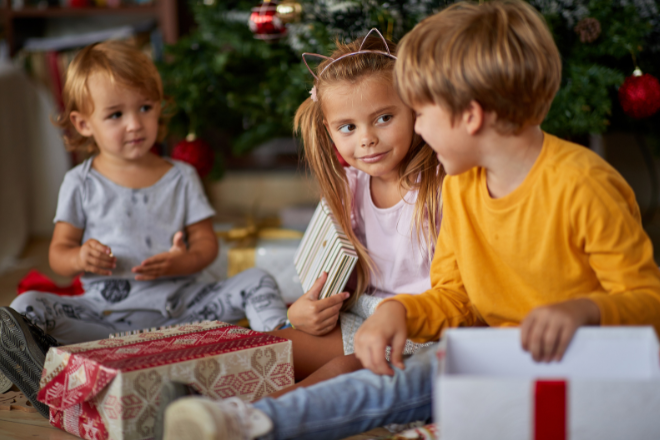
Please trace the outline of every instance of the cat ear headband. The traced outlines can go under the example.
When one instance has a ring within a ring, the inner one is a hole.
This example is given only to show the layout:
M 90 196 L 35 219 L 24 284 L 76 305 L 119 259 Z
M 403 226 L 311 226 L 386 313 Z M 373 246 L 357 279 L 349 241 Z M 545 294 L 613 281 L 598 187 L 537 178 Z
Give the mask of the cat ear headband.
M 319 78 L 331 65 L 340 60 L 348 57 L 360 54 L 366 54 L 370 53 L 383 55 L 396 60 L 396 56 L 392 55 L 385 39 L 382 35 L 376 28 L 372 28 L 366 35 L 363 40 L 358 51 L 345 54 L 335 59 L 333 58 L 318 54 L 310 53 L 303 53 L 302 58 L 307 68 L 317 82 Z M 362 47 L 369 36 L 373 32 L 377 33 L 382 40 L 385 47 L 386 51 L 372 50 L 363 50 Z M 310 56 L 326 59 L 324 60 L 331 60 L 317 76 L 309 65 L 305 57 Z M 313 101 L 318 102 L 316 91 L 316 85 L 309 92 Z

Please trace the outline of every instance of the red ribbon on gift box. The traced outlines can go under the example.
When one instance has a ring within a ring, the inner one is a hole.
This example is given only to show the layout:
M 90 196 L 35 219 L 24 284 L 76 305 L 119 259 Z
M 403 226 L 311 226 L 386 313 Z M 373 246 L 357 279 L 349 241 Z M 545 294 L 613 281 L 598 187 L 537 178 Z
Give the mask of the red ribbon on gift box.
M 534 414 L 534 440 L 566 440 L 567 436 L 566 422 L 567 418 L 566 400 L 567 398 L 567 386 L 565 380 L 556 380 L 548 381 L 540 380 L 535 382 L 535 390 L 534 401 L 535 405 Z

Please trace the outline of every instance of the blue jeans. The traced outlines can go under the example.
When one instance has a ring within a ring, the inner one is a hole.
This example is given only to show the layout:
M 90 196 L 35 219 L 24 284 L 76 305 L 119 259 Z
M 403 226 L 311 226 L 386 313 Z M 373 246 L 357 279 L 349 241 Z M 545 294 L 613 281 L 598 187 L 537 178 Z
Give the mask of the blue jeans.
M 436 352 L 438 344 L 421 350 L 406 360 L 404 370 L 395 369 L 394 377 L 377 375 L 367 370 L 362 370 L 348 374 L 305 388 L 300 388 L 277 399 L 265 398 L 252 405 L 262 411 L 273 421 L 274 429 L 261 440 L 302 439 L 324 440 L 340 439 L 388 424 L 403 424 L 420 420 L 429 421 L 432 416 L 432 384 L 434 380 L 437 363 Z

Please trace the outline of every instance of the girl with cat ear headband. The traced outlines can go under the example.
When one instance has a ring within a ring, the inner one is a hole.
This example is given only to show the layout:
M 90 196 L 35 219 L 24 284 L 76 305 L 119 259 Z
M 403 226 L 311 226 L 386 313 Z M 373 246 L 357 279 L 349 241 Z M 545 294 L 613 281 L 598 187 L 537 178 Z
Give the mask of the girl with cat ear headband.
M 384 298 L 399 293 L 421 293 L 430 288 L 430 266 L 440 220 L 440 188 L 444 173 L 435 154 L 414 131 L 414 114 L 400 99 L 394 88 L 393 77 L 396 45 L 386 40 L 375 28 L 365 36 L 347 44 L 338 41 L 336 50 L 329 56 L 305 53 L 303 59 L 315 81 L 309 97 L 300 105 L 294 119 L 294 129 L 302 137 L 306 161 L 318 180 L 321 195 L 358 254 L 358 262 L 347 291 L 319 300 L 318 295 L 328 276 L 322 275 L 310 290 L 289 308 L 289 320 L 294 327 L 274 332 L 293 342 L 294 368 L 298 386 L 307 386 L 340 374 L 360 369 L 361 365 L 353 355 L 353 337 L 359 326 L 375 309 L 377 303 Z M 308 65 L 308 57 L 319 57 L 323 60 L 314 70 Z M 334 146 L 350 166 L 342 167 Z M 409 341 L 407 353 L 419 348 Z

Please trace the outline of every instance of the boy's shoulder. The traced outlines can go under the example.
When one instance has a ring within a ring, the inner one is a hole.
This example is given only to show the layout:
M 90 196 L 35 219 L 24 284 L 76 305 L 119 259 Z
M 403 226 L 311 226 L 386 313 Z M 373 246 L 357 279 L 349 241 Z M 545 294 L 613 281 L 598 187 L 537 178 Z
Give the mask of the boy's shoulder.
M 625 187 L 629 186 L 617 170 L 601 157 L 586 147 L 559 138 L 544 132 L 543 149 L 532 170 L 534 180 L 540 178 L 552 182 L 552 186 L 556 189 L 563 187 L 574 187 L 580 185 L 589 185 L 601 182 L 617 182 Z M 449 185 L 459 191 L 465 191 L 479 186 L 485 178 L 485 171 L 480 168 L 474 168 L 458 176 L 452 176 L 447 179 Z
M 565 175 L 567 178 L 572 177 L 580 179 L 600 178 L 598 177 L 603 174 L 612 174 L 621 177 L 617 171 L 605 160 L 597 154 L 586 147 L 559 138 L 544 132 L 544 137 L 545 163 L 541 164 L 545 168 L 543 171 Z

